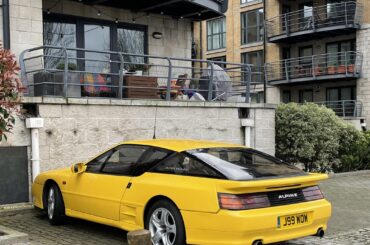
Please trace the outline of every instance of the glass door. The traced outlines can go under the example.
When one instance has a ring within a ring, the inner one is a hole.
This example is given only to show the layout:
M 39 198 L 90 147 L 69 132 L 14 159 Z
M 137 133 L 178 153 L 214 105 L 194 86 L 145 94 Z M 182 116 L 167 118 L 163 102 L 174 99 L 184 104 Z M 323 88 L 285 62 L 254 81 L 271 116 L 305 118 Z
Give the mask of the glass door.
M 300 27 L 300 31 L 313 29 L 313 2 L 308 2 L 299 5 L 300 14 L 299 19 Z
M 299 90 L 299 103 L 313 102 L 313 90 L 309 89 L 310 90 Z

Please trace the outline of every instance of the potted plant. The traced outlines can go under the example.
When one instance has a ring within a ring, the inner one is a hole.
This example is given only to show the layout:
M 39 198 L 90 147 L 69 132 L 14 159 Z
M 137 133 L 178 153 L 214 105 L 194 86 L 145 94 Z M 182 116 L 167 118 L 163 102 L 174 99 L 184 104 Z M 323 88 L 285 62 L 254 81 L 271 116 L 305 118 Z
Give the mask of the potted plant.
M 335 74 L 336 72 L 336 70 L 337 64 L 332 64 L 334 65 L 329 65 L 327 69 L 328 74 L 331 75 Z
M 318 66 L 314 68 L 314 72 L 315 76 L 318 76 L 323 74 L 323 68 L 319 66 Z
M 347 67 L 347 72 L 350 73 L 354 73 L 355 69 L 355 65 L 353 64 L 349 64 Z
M 346 73 L 346 66 L 342 64 L 340 66 L 339 64 L 337 71 L 339 74 L 343 74 Z
M 140 75 L 138 76 L 147 75 L 147 71 L 149 70 L 149 66 L 150 65 L 142 63 L 144 64 L 135 64 L 130 67 L 129 72 L 135 72 L 135 75 Z

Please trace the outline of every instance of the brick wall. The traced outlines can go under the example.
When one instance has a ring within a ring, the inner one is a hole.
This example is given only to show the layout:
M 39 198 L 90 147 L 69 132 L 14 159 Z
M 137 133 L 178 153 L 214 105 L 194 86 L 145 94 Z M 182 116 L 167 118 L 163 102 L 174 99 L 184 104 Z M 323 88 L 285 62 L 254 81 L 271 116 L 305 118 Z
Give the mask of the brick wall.
M 263 104 L 251 106 L 247 104 L 196 102 L 180 102 L 124 100 L 94 99 L 71 99 L 67 101 L 61 98 L 44 98 L 43 102 L 40 98 L 29 98 L 28 103 L 37 102 L 39 116 L 45 118 L 45 126 L 40 131 L 40 143 L 41 171 L 68 166 L 75 162 L 85 161 L 112 145 L 122 141 L 137 139 L 149 139 L 153 137 L 153 129 L 155 114 L 155 109 L 154 105 L 158 105 L 157 110 L 157 127 L 156 134 L 157 138 L 187 138 L 213 140 L 242 144 L 244 143 L 244 133 L 239 116 L 239 108 L 249 106 L 250 114 L 255 126 L 252 130 L 252 146 L 265 152 L 275 154 L 275 111 L 273 106 Z M 30 131 L 25 128 L 24 121 L 19 119 L 16 123 L 15 132 L 9 136 L 9 141 L 0 143 L 0 146 L 30 146 Z

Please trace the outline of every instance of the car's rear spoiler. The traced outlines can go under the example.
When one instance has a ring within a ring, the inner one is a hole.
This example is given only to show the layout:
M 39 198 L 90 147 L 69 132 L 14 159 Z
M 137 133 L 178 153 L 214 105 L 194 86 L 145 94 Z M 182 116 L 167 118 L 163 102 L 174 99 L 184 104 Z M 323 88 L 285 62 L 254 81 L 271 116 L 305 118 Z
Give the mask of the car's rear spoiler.
M 276 190 L 292 189 L 307 186 L 317 185 L 319 181 L 323 180 L 328 179 L 328 174 L 321 174 L 311 173 L 307 175 L 295 176 L 276 178 L 262 179 L 258 180 L 258 179 L 246 181 L 237 181 L 223 180 L 219 182 L 217 189 L 218 192 L 231 193 L 247 193 L 262 192 Z

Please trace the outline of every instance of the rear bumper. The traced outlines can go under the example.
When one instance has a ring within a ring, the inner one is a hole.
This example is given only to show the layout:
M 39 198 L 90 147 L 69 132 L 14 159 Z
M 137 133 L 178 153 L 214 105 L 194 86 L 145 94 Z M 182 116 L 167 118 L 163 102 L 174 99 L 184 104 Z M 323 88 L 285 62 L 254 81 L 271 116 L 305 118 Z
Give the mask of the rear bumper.
M 238 211 L 220 210 L 217 214 L 183 211 L 181 211 L 184 221 L 186 229 L 187 241 L 190 244 L 209 244 L 218 245 L 223 244 L 231 245 L 244 244 L 242 245 L 251 244 L 256 240 L 260 240 L 265 244 L 290 240 L 315 234 L 319 228 L 326 230 L 328 221 L 331 215 L 331 204 L 324 199 L 320 200 L 290 205 L 252 210 Z M 309 223 L 298 227 L 294 227 L 286 229 L 277 229 L 277 216 L 300 214 L 301 213 L 310 213 L 311 217 Z

